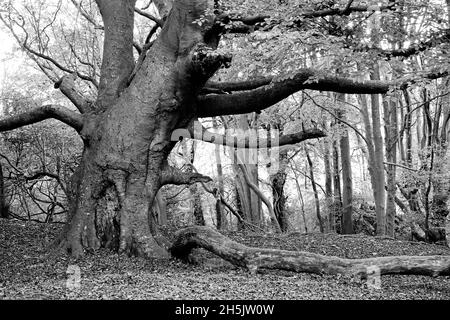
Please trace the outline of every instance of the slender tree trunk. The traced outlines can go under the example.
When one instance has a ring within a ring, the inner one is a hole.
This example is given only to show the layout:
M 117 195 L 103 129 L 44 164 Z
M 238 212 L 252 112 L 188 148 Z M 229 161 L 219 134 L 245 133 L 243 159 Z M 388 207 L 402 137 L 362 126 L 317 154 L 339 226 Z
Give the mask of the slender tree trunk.
M 321 233 L 325 232 L 324 231 L 324 227 L 321 215 L 320 208 L 320 203 L 317 188 L 314 177 L 314 172 L 313 163 L 308 151 L 308 150 L 305 146 L 305 151 L 309 167 L 311 182 L 314 194 L 316 210 L 316 215 L 320 230 Z
M 342 171 L 343 191 L 342 196 L 343 204 L 343 211 L 341 223 L 341 230 L 342 234 L 353 234 L 353 225 L 352 218 L 353 206 L 352 207 L 353 192 L 352 179 L 351 162 L 350 145 L 348 131 L 344 130 L 341 137 L 340 142 L 341 157 Z M 341 101 L 345 101 L 345 95 L 339 93 L 337 99 Z M 344 118 L 344 114 L 339 111 L 339 118 L 342 119 Z
M 205 220 L 202 205 L 201 197 L 199 193 L 198 187 L 196 184 L 192 184 L 188 187 L 192 196 L 191 200 L 192 200 L 193 213 L 195 222 L 196 225 L 205 226 Z M 190 147 L 188 151 L 186 142 L 183 143 L 186 149 L 184 152 L 185 154 L 189 154 L 189 162 L 193 165 L 195 158 L 196 145 L 198 144 L 193 140 Z M 191 171 L 192 173 L 193 171 L 192 166 Z
M 191 227 L 179 231 L 176 235 L 176 240 L 170 250 L 172 255 L 186 261 L 194 248 L 200 247 L 209 251 L 237 266 L 245 268 L 254 274 L 261 269 L 273 269 L 320 274 L 334 274 L 355 275 L 365 279 L 373 272 L 375 267 L 381 275 L 394 274 L 438 276 L 439 275 L 446 276 L 450 275 L 450 256 L 404 256 L 378 257 L 363 259 L 348 259 L 330 256 L 325 256 L 309 252 L 256 248 L 248 247 L 233 241 L 210 228 L 202 227 Z
M 294 175 L 296 186 L 299 197 L 300 206 L 301 212 L 301 217 L 302 215 L 304 225 L 305 233 L 308 233 L 307 222 L 305 210 L 304 206 L 304 202 L 303 195 L 301 189 L 299 180 L 300 178 L 297 173 L 297 171 L 293 164 L 291 164 L 291 169 Z
M 8 207 L 6 204 L 6 198 L 4 181 L 3 170 L 1 163 L 0 164 L 0 218 L 5 218 L 5 219 L 9 218 L 9 212 Z
M 239 167 L 239 163 L 236 160 L 233 166 L 236 179 L 237 188 L 244 219 L 253 224 L 257 225 L 261 225 L 261 198 L 252 189 L 248 184 Z M 240 159 L 240 164 L 244 165 L 250 182 L 258 187 L 259 183 L 258 178 L 258 168 L 257 164 L 258 158 L 258 153 L 257 149 L 240 149 L 231 151 L 234 153 L 234 159 Z M 235 131 L 239 134 L 250 134 L 254 133 L 248 123 L 248 119 L 247 115 L 237 116 L 238 129 Z
M 386 153 L 386 158 L 388 163 L 397 163 L 397 141 L 398 131 L 397 108 L 396 104 L 385 100 L 383 104 L 384 108 L 385 137 Z M 396 166 L 388 164 L 387 167 L 387 188 L 386 211 L 386 234 L 391 237 L 394 237 L 395 225 L 394 223 L 396 214 L 396 207 L 395 200 L 397 187 L 396 186 Z
M 215 153 L 216 165 L 218 184 L 218 191 L 222 197 L 224 195 L 224 189 L 223 172 L 221 156 L 221 146 L 215 144 Z M 228 223 L 223 207 L 220 197 L 218 197 L 216 203 L 216 213 L 217 229 L 220 230 L 227 228 Z M 216 130 L 218 128 L 217 121 L 213 118 L 213 126 Z
M 287 175 L 286 171 L 288 159 L 287 158 L 287 150 L 282 150 L 279 154 L 279 166 L 278 171 L 274 174 L 270 176 L 273 198 L 273 204 L 274 212 L 280 225 L 282 231 L 285 232 L 288 230 L 289 223 L 287 214 L 285 209 L 286 199 L 284 192 L 284 187 L 286 180 Z
M 324 149 L 324 160 L 325 182 L 325 200 L 327 205 L 328 215 L 329 228 L 330 232 L 336 232 L 336 227 L 335 222 L 336 224 L 335 212 L 333 209 L 333 187 L 332 189 L 333 181 L 332 170 L 331 166 L 330 153 L 330 145 L 328 140 L 325 140 L 323 145 Z
M 377 214 L 377 235 L 385 235 L 386 231 L 386 224 L 385 201 L 386 197 L 385 192 L 384 158 L 383 145 L 383 141 L 381 131 L 380 101 L 379 95 L 371 95 L 372 119 L 372 133 L 374 144 L 375 158 L 373 171 L 374 171 L 377 181 L 376 186 L 376 190 L 374 190 L 375 198 L 375 202 Z M 376 63 L 370 76 L 372 80 L 380 80 L 379 67 Z

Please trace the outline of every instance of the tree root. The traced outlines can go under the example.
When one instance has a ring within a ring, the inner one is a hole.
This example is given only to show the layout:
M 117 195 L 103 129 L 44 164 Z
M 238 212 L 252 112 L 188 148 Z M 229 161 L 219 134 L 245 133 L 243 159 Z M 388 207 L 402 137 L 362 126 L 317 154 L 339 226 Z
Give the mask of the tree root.
M 441 276 L 450 275 L 450 256 L 392 256 L 361 259 L 348 259 L 331 256 L 327 256 L 301 251 L 291 251 L 274 249 L 254 248 L 237 243 L 208 227 L 194 226 L 177 231 L 175 242 L 169 250 L 173 256 L 187 261 L 192 249 L 199 247 L 207 250 L 213 253 L 237 266 L 248 269 L 252 273 L 256 273 L 258 269 L 277 269 L 298 272 L 321 274 L 340 274 L 358 276 L 364 278 L 373 273 L 373 269 L 379 270 L 380 275 L 393 274 L 423 275 L 430 276 Z

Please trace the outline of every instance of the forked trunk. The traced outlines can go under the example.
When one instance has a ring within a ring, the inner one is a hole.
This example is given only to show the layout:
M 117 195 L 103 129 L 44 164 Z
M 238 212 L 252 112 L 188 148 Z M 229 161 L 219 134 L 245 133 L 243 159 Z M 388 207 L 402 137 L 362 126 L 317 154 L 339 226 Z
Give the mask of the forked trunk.
M 61 243 L 75 256 L 81 255 L 85 250 L 95 250 L 101 247 L 109 247 L 125 253 L 148 257 L 168 257 L 167 250 L 155 231 L 150 211 L 157 192 L 164 184 L 182 184 L 191 182 L 194 174 L 184 177 L 182 173 L 168 166 L 167 158 L 174 145 L 172 134 L 176 129 L 188 127 L 194 119 L 196 104 L 196 96 L 205 83 L 223 63 L 229 62 L 229 57 L 211 54 L 207 47 L 213 47 L 218 43 L 208 30 L 208 24 L 197 25 L 194 21 L 200 18 L 211 3 L 207 0 L 187 1 L 176 2 L 158 39 L 147 54 L 144 62 L 129 85 L 122 89 L 124 82 L 113 82 L 114 74 L 103 79 L 95 113 L 87 114 L 81 135 L 86 143 L 81 164 L 73 180 L 71 203 L 71 216 Z M 98 1 L 105 23 L 112 26 L 106 32 L 114 32 L 115 25 L 109 19 L 115 19 L 121 23 L 116 34 L 105 36 L 105 42 L 109 40 L 120 44 L 120 28 L 129 26 L 116 15 L 124 11 L 113 11 L 110 5 L 124 5 L 122 1 L 116 1 L 106 4 L 102 1 Z M 123 61 L 116 61 L 105 52 L 102 72 L 120 72 L 123 68 Z M 112 13 L 113 17 L 104 15 Z M 122 49 L 126 51 L 125 44 Z

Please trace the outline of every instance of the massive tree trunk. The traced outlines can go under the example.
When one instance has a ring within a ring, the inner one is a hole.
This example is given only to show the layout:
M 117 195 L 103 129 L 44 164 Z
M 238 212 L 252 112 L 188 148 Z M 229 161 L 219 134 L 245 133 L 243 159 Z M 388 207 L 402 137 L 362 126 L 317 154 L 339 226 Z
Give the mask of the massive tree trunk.
M 102 68 L 102 80 L 100 84 L 98 100 L 93 111 L 86 117 L 81 134 L 84 141 L 84 149 L 81 164 L 73 178 L 70 204 L 71 216 L 61 243 L 74 255 L 80 255 L 86 250 L 95 250 L 101 246 L 114 248 L 126 253 L 149 257 L 168 257 L 167 251 L 158 237 L 150 232 L 153 228 L 149 213 L 158 190 L 165 184 L 176 184 L 192 182 L 198 175 L 179 172 L 168 166 L 166 158 L 174 146 L 171 136 L 175 129 L 187 127 L 194 118 L 196 95 L 209 77 L 229 58 L 216 55 L 211 57 L 205 47 L 205 30 L 193 22 L 204 14 L 209 2 L 205 0 L 176 2 L 158 39 L 148 52 L 145 61 L 127 88 L 127 82 L 133 67 L 132 43 L 134 1 L 113 1 L 97 0 L 105 25 L 105 45 Z M 213 46 L 218 42 L 214 39 L 208 38 Z
M 248 247 L 233 241 L 208 227 L 190 227 L 177 232 L 176 239 L 170 250 L 171 255 L 187 261 L 192 249 L 199 247 L 209 251 L 237 266 L 248 269 L 251 273 L 255 273 L 260 269 L 275 269 L 320 274 L 341 274 L 358 276 L 365 278 L 373 274 L 375 268 L 379 270 L 379 275 L 394 274 L 425 275 L 429 276 L 450 275 L 450 256 L 398 256 L 361 259 L 348 259 L 331 256 L 325 256 L 308 252 L 257 248 Z

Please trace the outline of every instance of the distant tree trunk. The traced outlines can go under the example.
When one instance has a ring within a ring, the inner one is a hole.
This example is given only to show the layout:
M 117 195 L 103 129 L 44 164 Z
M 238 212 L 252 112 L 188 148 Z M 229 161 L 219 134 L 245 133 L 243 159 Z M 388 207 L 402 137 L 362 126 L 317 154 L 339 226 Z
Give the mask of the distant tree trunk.
M 446 106 L 450 105 L 450 98 L 448 95 L 439 100 L 439 110 L 442 114 L 442 124 L 439 128 L 440 119 L 436 113 L 434 123 L 434 129 L 435 147 L 436 148 L 435 155 L 436 159 L 435 174 L 438 178 L 433 183 L 433 187 L 432 212 L 440 219 L 444 219 L 449 214 L 448 203 L 450 192 L 450 182 L 446 179 L 439 178 L 447 174 L 447 167 L 450 162 L 447 158 L 448 146 L 448 126 L 450 118 L 450 109 Z M 447 91 L 450 87 L 450 82 L 448 79 L 443 87 L 443 89 Z
M 450 247 L 450 215 L 449 213 L 446 217 L 445 224 L 445 228 L 446 242 L 448 247 Z
M 320 208 L 320 204 L 316 183 L 315 184 L 314 172 L 313 163 L 309 154 L 309 150 L 305 147 L 305 151 L 307 159 L 309 165 L 311 182 L 314 194 L 316 210 L 316 215 L 321 233 L 325 232 L 324 231 L 324 227 L 321 215 Z
M 333 192 L 335 211 L 339 211 L 342 205 L 341 187 L 340 176 L 339 146 L 337 141 L 333 141 L 332 148 L 333 160 L 332 158 L 333 170 Z
M 9 210 L 7 205 L 6 204 L 5 187 L 4 182 L 3 169 L 1 163 L 0 164 L 0 218 L 5 218 L 5 219 L 9 218 Z
M 286 180 L 287 175 L 286 170 L 288 160 L 287 157 L 287 150 L 281 150 L 279 154 L 279 166 L 278 171 L 274 174 L 270 176 L 273 198 L 273 204 L 274 212 L 282 231 L 285 232 L 288 230 L 288 218 L 286 214 L 285 206 L 286 202 L 286 198 L 284 194 L 284 187 Z
M 258 186 L 253 183 L 250 179 L 250 175 L 248 173 L 245 165 L 241 164 L 237 165 L 241 171 L 242 175 L 245 179 L 246 183 L 251 189 L 266 206 L 268 210 L 271 223 L 274 228 L 276 232 L 281 232 L 281 228 L 276 217 L 271 203 L 269 200 L 258 187 Z
M 386 231 L 386 224 L 385 201 L 386 197 L 385 192 L 384 158 L 383 145 L 383 141 L 381 131 L 380 101 L 380 98 L 378 94 L 371 95 L 372 119 L 372 132 L 374 144 L 375 157 L 373 163 L 373 170 L 376 177 L 373 181 L 376 181 L 376 189 L 374 190 L 377 220 L 377 235 L 385 235 Z M 371 80 L 380 80 L 379 67 L 377 62 L 374 66 L 373 71 L 370 75 Z
M 217 174 L 218 184 L 218 191 L 222 197 L 224 196 L 224 192 L 223 171 L 221 157 L 220 150 L 221 152 L 221 146 L 215 144 L 215 154 Z M 216 197 L 216 212 L 217 230 L 227 229 L 227 220 L 220 197 Z M 213 126 L 216 130 L 218 127 L 216 119 L 213 119 Z
M 197 184 L 194 183 L 189 186 L 189 189 L 192 196 L 193 212 L 195 224 L 203 226 L 205 225 L 205 220 L 202 208 L 201 198 L 198 189 Z M 196 141 L 192 141 L 190 148 L 188 150 L 187 140 L 183 144 L 184 148 L 183 153 L 188 154 L 190 163 L 193 165 L 195 159 Z M 193 168 L 191 168 L 190 171 L 193 172 Z
M 394 164 L 397 162 L 397 151 L 398 129 L 397 104 L 385 100 L 383 104 L 384 110 L 385 135 L 386 155 L 387 162 Z M 387 188 L 386 211 L 386 234 L 391 237 L 394 237 L 395 226 L 394 224 L 396 213 L 396 207 L 395 200 L 397 187 L 396 186 L 396 165 L 387 164 Z
M 332 169 L 330 157 L 330 146 L 329 142 L 326 138 L 323 145 L 324 149 L 324 160 L 325 182 L 325 198 L 327 206 L 328 213 L 329 231 L 334 232 L 336 231 L 335 218 L 335 212 L 333 209 L 333 191 L 332 187 L 333 183 Z
M 352 178 L 351 163 L 351 159 L 349 138 L 348 131 L 344 130 L 341 137 L 340 141 L 341 159 L 342 171 L 343 191 L 342 196 L 343 204 L 343 210 L 341 222 L 341 234 L 352 234 L 353 232 L 352 214 L 353 210 L 352 204 L 353 194 Z M 338 94 L 337 99 L 341 101 L 345 101 L 345 94 Z M 343 112 L 338 112 L 338 117 L 341 119 L 345 118 Z
M 156 215 L 156 221 L 159 225 L 164 226 L 168 224 L 168 220 L 167 209 L 166 200 L 165 200 L 161 190 L 156 194 L 155 199 L 153 206 L 154 206 L 153 210 Z
M 296 168 L 293 167 L 295 166 L 291 164 L 291 169 L 294 175 L 296 186 L 299 198 L 301 213 L 301 217 L 302 215 L 304 225 L 305 233 L 308 233 L 307 223 L 305 210 L 304 205 L 304 201 L 303 196 L 300 185 L 299 181 L 300 177 L 298 176 Z
M 423 200 L 425 212 L 425 230 L 428 234 L 429 230 L 430 204 L 430 196 L 432 184 L 432 174 L 434 163 L 434 152 L 433 129 L 433 122 L 431 116 L 430 104 L 429 99 L 429 92 L 425 87 L 422 91 L 423 105 L 423 124 L 422 147 L 422 153 L 421 158 L 422 162 L 421 169 L 428 173 L 427 183 L 422 185 L 422 190 Z
M 235 174 L 236 183 L 243 215 L 244 219 L 252 224 L 259 225 L 261 224 L 261 199 L 251 188 L 247 183 L 245 178 L 242 173 L 237 162 L 234 161 L 233 169 Z M 258 176 L 258 168 L 257 164 L 258 154 L 258 149 L 235 149 L 229 151 L 233 154 L 235 159 L 240 159 L 242 165 L 244 165 L 250 182 L 257 186 L 259 185 Z M 238 125 L 237 132 L 251 134 L 252 132 L 248 122 L 248 118 L 247 115 L 236 116 Z

